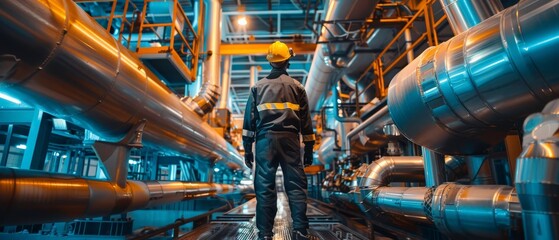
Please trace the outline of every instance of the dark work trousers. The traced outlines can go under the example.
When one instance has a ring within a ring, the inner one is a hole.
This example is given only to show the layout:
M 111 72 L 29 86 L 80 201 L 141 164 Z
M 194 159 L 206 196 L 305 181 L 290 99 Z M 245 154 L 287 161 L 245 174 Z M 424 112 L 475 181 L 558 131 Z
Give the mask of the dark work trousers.
M 284 132 L 270 131 L 259 136 L 256 140 L 255 156 L 256 160 L 256 173 L 254 184 L 257 202 L 256 213 L 256 223 L 260 237 L 272 235 L 274 220 L 277 211 L 276 174 L 279 165 L 281 165 L 284 178 L 284 186 L 288 197 L 292 220 L 294 229 L 308 229 L 308 220 L 306 215 L 307 205 L 307 183 L 301 159 L 301 149 L 298 134 L 290 132 Z

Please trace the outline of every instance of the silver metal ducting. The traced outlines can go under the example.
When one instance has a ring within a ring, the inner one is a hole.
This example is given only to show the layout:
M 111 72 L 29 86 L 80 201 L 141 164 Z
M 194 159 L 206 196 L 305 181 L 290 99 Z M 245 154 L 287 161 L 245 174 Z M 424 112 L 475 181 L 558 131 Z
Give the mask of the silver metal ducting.
M 0 1 L 0 32 L 4 33 L 0 41 L 0 89 L 12 96 L 92 131 L 106 141 L 119 142 L 142 121 L 147 121 L 143 130 L 143 139 L 146 144 L 188 155 L 197 160 L 223 161 L 233 169 L 244 168 L 243 159 L 236 150 L 205 123 L 142 64 L 135 54 L 127 50 L 72 1 L 68 0 L 28 0 L 24 1 Z
M 426 212 L 440 231 L 446 235 L 454 239 L 508 239 L 512 236 L 509 233 L 512 226 L 515 226 L 514 221 L 519 219 L 521 210 L 518 198 L 513 187 L 508 186 L 490 185 L 477 186 L 461 185 L 451 183 L 445 183 L 426 195 Z
M 445 156 L 445 169 L 446 177 L 447 181 L 455 181 L 460 178 L 467 175 L 468 174 L 468 170 L 467 170 L 465 161 L 463 158 L 455 156 Z
M 10 225 L 33 224 L 51 222 L 69 221 L 79 218 L 107 216 L 111 214 L 121 213 L 194 198 L 213 196 L 217 194 L 242 193 L 250 191 L 251 187 L 243 185 L 236 185 L 205 183 L 150 181 L 146 182 L 134 181 L 128 181 L 123 189 L 107 181 L 87 179 L 74 176 L 54 173 L 6 168 L 0 168 L 0 225 Z
M 206 48 L 208 52 L 211 52 L 204 64 L 204 75 L 203 73 L 204 81 L 203 85 L 197 96 L 193 98 L 184 98 L 185 103 L 191 107 L 198 115 L 203 116 L 213 110 L 217 103 L 220 95 L 220 72 L 221 56 L 220 52 L 221 38 L 221 19 L 222 11 L 221 0 L 207 0 L 206 2 L 208 10 L 206 16 L 209 16 L 208 20 L 207 43 Z
M 428 188 L 418 187 L 414 188 L 406 187 L 378 187 L 370 197 L 365 198 L 365 202 L 376 207 L 378 211 L 399 215 L 400 215 L 422 221 L 427 221 L 427 216 L 425 210 L 425 196 L 431 190 Z
M 390 213 L 422 221 L 430 220 L 443 233 L 453 239 L 506 239 L 510 237 L 509 233 L 521 211 L 519 201 L 513 188 L 509 186 L 488 185 L 480 186 L 470 186 L 451 183 L 444 183 L 436 188 L 414 187 L 410 188 L 402 187 L 380 187 L 369 193 L 363 199 L 363 203 L 369 206 L 366 210 L 374 209 L 377 211 Z
M 415 182 L 424 181 L 424 165 L 422 157 L 411 157 L 404 156 L 400 157 L 383 157 L 371 163 L 368 168 L 363 178 L 359 184 L 361 189 L 362 188 L 374 189 L 380 186 L 385 186 L 392 182 Z
M 339 58 L 335 57 L 341 53 L 345 53 L 350 46 L 346 44 L 318 45 L 315 51 L 314 56 L 309 74 L 306 81 L 305 86 L 309 101 L 309 110 L 315 112 L 319 112 L 330 89 L 332 83 L 338 80 L 341 76 L 340 71 L 336 69 L 336 65 L 340 65 L 345 66 L 343 56 Z M 353 19 L 364 19 L 370 16 L 379 0 L 357 0 L 353 1 L 331 0 L 328 5 L 324 21 L 344 20 Z M 324 41 L 337 36 L 341 36 L 348 33 L 337 27 L 333 27 L 333 24 L 330 24 L 330 32 L 323 28 L 319 40 Z M 346 29 L 349 30 L 356 30 L 354 29 Z
M 378 148 L 387 144 L 390 139 L 397 136 L 386 135 L 384 131 L 385 126 L 393 123 L 388 112 L 388 107 L 384 106 L 377 111 L 373 115 L 349 132 L 346 138 L 350 145 L 350 149 L 346 149 L 348 154 L 352 154 L 361 155 Z
M 518 194 L 523 211 L 522 212 L 523 217 L 524 233 L 526 239 L 559 239 L 559 229 L 557 225 L 559 222 L 559 166 L 559 150 L 558 146 L 559 140 L 558 134 L 559 130 L 559 100 L 554 100 L 546 105 L 542 112 L 531 115 L 524 121 L 524 130 L 523 151 L 517 161 L 517 169 L 515 181 Z
M 415 143 L 444 154 L 455 155 L 464 155 L 481 153 L 487 148 L 502 140 L 513 123 L 543 107 L 545 103 L 559 96 L 559 73 L 554 60 L 559 54 L 559 38 L 555 37 L 559 29 L 559 1 L 537 0 L 533 1 L 523 1 L 444 43 L 428 49 L 394 77 L 390 84 L 388 96 L 388 105 L 392 119 L 402 134 Z
M 491 17 L 504 9 L 504 8 L 500 0 L 486 0 L 482 1 L 460 0 L 440 0 L 443 9 L 448 18 L 449 23 L 455 35 L 457 35 L 480 23 L 486 19 Z

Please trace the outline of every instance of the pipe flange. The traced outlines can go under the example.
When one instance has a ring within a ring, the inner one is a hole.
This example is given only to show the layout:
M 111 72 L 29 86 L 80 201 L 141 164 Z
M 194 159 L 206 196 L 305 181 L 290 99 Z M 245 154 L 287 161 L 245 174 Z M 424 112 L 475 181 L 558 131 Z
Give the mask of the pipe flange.
M 432 188 L 428 188 L 428 189 L 424 196 L 423 207 L 425 214 L 427 218 L 430 222 L 433 222 L 432 211 L 433 193 L 435 189 L 435 187 L 430 187 Z

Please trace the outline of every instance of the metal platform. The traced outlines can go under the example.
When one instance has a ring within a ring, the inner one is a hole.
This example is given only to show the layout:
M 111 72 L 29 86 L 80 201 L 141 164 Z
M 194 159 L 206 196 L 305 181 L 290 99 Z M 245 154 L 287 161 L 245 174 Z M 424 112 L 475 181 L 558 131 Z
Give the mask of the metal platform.
M 240 240 L 250 240 L 257 239 L 257 232 L 255 224 L 255 216 L 256 200 L 253 199 L 238 207 L 227 212 L 209 224 L 198 228 L 192 232 L 181 237 L 180 239 L 212 240 L 217 239 L 227 240 L 231 239 Z M 351 239 L 356 240 L 366 240 L 368 238 L 354 231 L 350 228 L 342 224 L 331 216 L 311 205 L 308 205 L 307 214 L 310 224 L 310 234 L 317 236 L 313 239 L 322 239 L 327 240 L 334 239 L 347 240 Z M 287 199 L 285 194 L 278 194 L 278 209 L 275 220 L 274 229 L 274 240 L 290 240 L 292 230 L 290 213 Z

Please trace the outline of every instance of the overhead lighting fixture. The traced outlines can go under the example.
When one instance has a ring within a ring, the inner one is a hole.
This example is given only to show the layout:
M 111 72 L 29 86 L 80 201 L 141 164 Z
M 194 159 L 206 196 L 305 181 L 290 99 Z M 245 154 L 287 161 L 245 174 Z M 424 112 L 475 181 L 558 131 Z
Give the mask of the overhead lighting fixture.
M 248 22 L 247 21 L 246 17 L 244 16 L 243 16 L 239 18 L 237 22 L 240 26 L 246 26 Z
M 216 167 L 215 169 L 214 167 L 214 172 L 216 172 L 216 173 L 220 171 L 220 169 Z
M 16 148 L 25 150 L 27 148 L 25 144 L 20 144 L 16 145 Z
M 63 119 L 57 118 L 53 118 L 52 121 L 53 121 L 54 129 L 57 130 L 64 130 L 62 131 L 68 130 L 67 127 L 66 121 Z
M 22 102 L 17 99 L 2 93 L 0 93 L 0 98 L 1 98 L 16 104 L 22 104 L 20 103 Z

